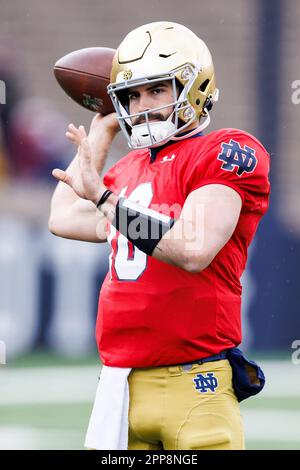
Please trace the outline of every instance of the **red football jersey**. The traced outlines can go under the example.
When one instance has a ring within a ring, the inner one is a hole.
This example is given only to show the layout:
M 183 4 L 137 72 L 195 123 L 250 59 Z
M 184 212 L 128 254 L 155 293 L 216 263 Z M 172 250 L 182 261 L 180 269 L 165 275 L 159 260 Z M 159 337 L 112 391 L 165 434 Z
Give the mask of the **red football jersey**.
M 269 166 L 269 155 L 260 142 L 248 133 L 235 129 L 222 129 L 206 135 L 194 137 L 168 144 L 158 152 L 155 160 L 151 162 L 148 149 L 132 151 L 111 168 L 104 177 L 104 184 L 115 193 L 145 206 L 170 216 L 169 207 L 172 206 L 173 218 L 178 218 L 188 194 L 204 185 L 216 183 L 229 186 L 239 193 L 242 199 L 242 208 L 237 226 L 231 238 L 206 269 L 198 273 L 192 273 L 178 267 L 159 261 L 136 248 L 111 225 L 108 240 L 111 244 L 110 269 L 100 291 L 96 336 L 101 360 L 105 365 L 119 367 L 145 367 L 169 365 L 187 362 L 209 356 L 228 348 L 237 346 L 241 341 L 241 290 L 240 278 L 245 268 L 248 247 L 255 233 L 260 219 L 267 209 L 270 187 L 268 178 Z

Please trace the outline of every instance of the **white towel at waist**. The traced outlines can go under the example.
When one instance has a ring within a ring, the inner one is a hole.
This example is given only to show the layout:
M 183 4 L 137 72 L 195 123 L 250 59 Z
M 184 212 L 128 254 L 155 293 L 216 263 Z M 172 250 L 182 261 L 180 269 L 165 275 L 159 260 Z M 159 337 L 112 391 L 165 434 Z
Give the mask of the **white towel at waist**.
M 97 390 L 94 405 L 90 419 L 85 441 L 85 447 L 92 449 L 103 450 L 127 450 L 128 442 L 128 425 L 129 395 L 128 376 L 132 368 L 125 368 L 111 367 L 103 365 Z

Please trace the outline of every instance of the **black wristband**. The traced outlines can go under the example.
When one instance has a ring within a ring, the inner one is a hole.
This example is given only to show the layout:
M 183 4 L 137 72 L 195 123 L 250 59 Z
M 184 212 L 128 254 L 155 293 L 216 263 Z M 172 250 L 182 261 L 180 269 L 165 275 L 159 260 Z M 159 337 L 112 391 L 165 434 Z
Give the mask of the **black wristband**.
M 97 208 L 99 209 L 99 208 L 108 198 L 112 193 L 112 191 L 111 191 L 107 189 L 108 190 L 105 190 L 101 197 L 99 201 L 96 205 Z
M 151 255 L 153 251 L 165 233 L 171 229 L 175 222 L 175 219 L 148 208 L 139 205 L 125 198 L 120 197 L 116 206 L 115 216 L 112 225 L 122 234 L 138 248 L 147 255 Z

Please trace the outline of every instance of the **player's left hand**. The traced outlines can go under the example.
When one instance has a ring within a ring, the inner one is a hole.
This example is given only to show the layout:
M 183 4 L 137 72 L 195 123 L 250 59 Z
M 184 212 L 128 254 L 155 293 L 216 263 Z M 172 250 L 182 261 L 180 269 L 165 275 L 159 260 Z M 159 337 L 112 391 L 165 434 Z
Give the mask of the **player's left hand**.
M 77 128 L 72 124 L 70 124 L 66 133 L 67 138 L 73 143 L 78 146 L 78 150 L 77 155 L 78 159 L 79 173 L 71 175 L 66 171 L 59 169 L 53 169 L 52 174 L 56 179 L 69 185 L 80 198 L 90 200 L 96 204 L 105 190 L 107 189 L 103 184 L 102 180 L 99 175 L 92 157 L 91 147 L 90 147 L 84 126 L 80 126 Z

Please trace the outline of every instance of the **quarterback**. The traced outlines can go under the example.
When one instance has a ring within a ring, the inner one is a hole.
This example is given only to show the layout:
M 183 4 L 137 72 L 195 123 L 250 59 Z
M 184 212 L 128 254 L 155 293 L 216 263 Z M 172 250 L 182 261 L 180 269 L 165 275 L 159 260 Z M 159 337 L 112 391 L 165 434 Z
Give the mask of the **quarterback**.
M 128 449 L 244 449 L 244 440 L 239 405 L 240 397 L 234 385 L 238 379 L 228 358 L 241 341 L 241 277 L 246 265 L 248 247 L 268 206 L 269 192 L 269 155 L 261 143 L 246 131 L 230 128 L 204 133 L 210 121 L 210 110 L 218 98 L 212 57 L 205 43 L 186 27 L 170 22 L 156 22 L 139 27 L 128 34 L 118 48 L 114 58 L 108 90 L 116 112 L 104 117 L 99 115 L 94 118 L 88 136 L 83 126 L 70 124 L 66 135 L 78 148 L 76 156 L 66 171 L 55 169 L 52 175 L 59 181 L 52 198 L 49 228 L 57 236 L 93 242 L 107 242 L 111 245 L 110 268 L 100 292 L 96 336 L 101 361 L 110 371 L 127 370 L 129 391 L 128 426 Z M 102 172 L 111 143 L 120 127 L 130 147 L 129 153 L 118 161 L 104 176 Z M 255 386 L 260 383 L 247 362 L 253 374 L 249 380 Z

